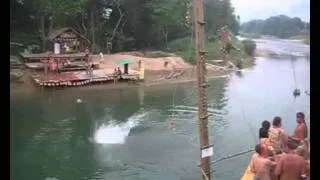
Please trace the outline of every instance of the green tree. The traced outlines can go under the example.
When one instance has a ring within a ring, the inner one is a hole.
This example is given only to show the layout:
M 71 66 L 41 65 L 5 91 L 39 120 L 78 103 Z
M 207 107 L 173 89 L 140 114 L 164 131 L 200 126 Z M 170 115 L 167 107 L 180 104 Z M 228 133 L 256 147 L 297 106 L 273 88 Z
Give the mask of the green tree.
M 264 20 L 253 20 L 242 24 L 241 27 L 241 31 L 245 32 L 246 33 L 250 33 L 277 36 L 275 37 L 284 38 L 288 38 L 292 36 L 295 36 L 300 34 L 307 29 L 307 26 L 305 22 L 303 22 L 300 18 L 294 17 L 296 18 L 291 18 L 287 16 L 283 15 L 278 15 L 280 16 L 273 16 Z

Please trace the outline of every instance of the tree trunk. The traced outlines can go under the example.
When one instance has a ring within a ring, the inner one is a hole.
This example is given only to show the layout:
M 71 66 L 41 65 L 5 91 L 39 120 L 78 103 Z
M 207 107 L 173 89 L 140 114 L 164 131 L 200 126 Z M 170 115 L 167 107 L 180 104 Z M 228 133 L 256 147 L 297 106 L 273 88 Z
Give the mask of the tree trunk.
M 164 44 L 164 48 L 167 48 L 167 44 L 168 34 L 168 30 L 166 26 L 163 26 L 162 31 L 163 42 Z
M 168 38 L 168 28 L 165 28 L 165 34 L 164 36 L 165 40 L 164 38 L 165 44 L 165 48 L 167 48 Z
M 47 35 L 48 35 L 53 31 L 53 27 L 54 23 L 53 17 L 51 17 L 49 21 L 49 26 Z
M 88 34 L 87 29 L 85 23 L 85 13 L 82 13 L 81 21 L 81 25 L 83 29 L 84 32 L 84 36 L 87 37 L 88 37 Z
M 95 41 L 95 34 L 94 19 L 94 14 L 93 9 L 90 14 L 90 24 L 91 28 L 90 26 L 91 30 L 91 37 L 92 45 L 91 52 L 93 52 L 95 48 L 95 44 L 96 46 Z
M 42 43 L 42 50 L 45 51 L 46 45 L 46 41 L 45 26 L 45 16 L 42 14 L 40 18 L 40 28 Z

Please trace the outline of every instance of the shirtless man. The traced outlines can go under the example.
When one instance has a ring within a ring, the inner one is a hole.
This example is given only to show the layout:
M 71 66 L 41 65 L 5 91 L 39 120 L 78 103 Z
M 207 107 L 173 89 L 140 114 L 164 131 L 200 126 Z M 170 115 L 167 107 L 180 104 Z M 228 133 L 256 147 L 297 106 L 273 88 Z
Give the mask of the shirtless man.
M 88 47 L 86 47 L 85 52 L 85 60 L 88 64 L 89 60 L 90 52 Z
M 297 141 L 301 141 L 307 138 L 308 136 L 308 131 L 306 123 L 304 117 L 305 119 L 305 117 L 304 113 L 300 112 L 298 114 L 297 112 L 296 118 L 297 116 L 296 122 L 297 120 L 297 126 L 294 132 L 294 134 L 291 138 Z
M 269 151 L 269 154 L 271 154 L 275 155 L 275 152 L 273 147 L 269 139 L 269 137 L 268 130 L 266 129 L 264 129 L 259 132 L 260 138 L 260 144 L 262 144 L 266 146 Z
M 259 154 L 261 151 L 260 145 L 259 144 L 255 146 L 255 152 L 252 156 L 249 164 L 247 168 L 244 173 L 244 174 L 241 179 L 242 180 L 248 179 L 248 175 L 250 177 L 254 177 L 255 174 L 254 173 L 252 167 L 253 167 L 253 163 L 255 160 L 259 155 Z
M 278 164 L 281 158 L 281 157 L 285 155 L 285 152 L 281 151 L 276 151 L 275 153 L 277 154 L 274 156 L 274 160 L 276 164 Z M 275 175 L 275 170 L 276 166 L 274 166 L 271 170 L 271 174 L 270 175 L 272 180 L 276 180 L 277 179 Z
M 295 143 L 291 141 L 290 140 L 287 144 L 288 149 L 288 153 L 284 155 L 280 158 L 275 170 L 275 175 L 277 179 L 278 180 L 300 180 L 304 178 L 306 178 L 306 166 L 304 158 L 295 153 L 295 150 L 297 147 Z
M 305 156 L 307 153 L 306 149 L 302 146 L 299 146 L 295 151 L 296 154 L 304 158 L 305 158 L 305 162 L 306 174 L 308 178 L 310 174 L 310 162 L 308 159 L 307 161 Z
M 274 168 L 275 164 L 275 163 L 268 158 L 268 154 L 269 155 L 267 147 L 263 144 L 260 144 L 256 146 L 260 146 L 260 152 L 258 152 L 259 155 L 254 158 L 251 165 L 251 171 L 256 174 L 254 180 L 271 180 L 270 172 L 273 166 Z
M 168 128 L 174 130 L 175 130 L 176 124 L 174 120 L 170 120 L 169 123 Z
M 270 126 L 270 122 L 266 120 L 262 122 L 262 125 L 260 129 L 259 130 L 259 138 L 261 138 L 261 133 L 263 133 L 263 131 L 267 130 L 265 131 L 269 132 Z
M 282 121 L 280 117 L 277 116 L 273 119 L 272 126 L 269 130 L 269 140 L 273 148 L 277 151 L 282 151 L 284 145 L 285 139 L 285 135 L 284 131 L 281 126 L 282 126 L 281 120 Z
M 261 147 L 259 143 L 258 145 L 255 146 L 255 153 L 252 155 L 251 160 L 249 164 L 249 169 L 251 170 L 253 166 L 253 163 L 255 160 L 259 155 L 261 151 Z
M 289 138 L 293 140 L 301 146 L 303 146 L 303 147 L 306 151 L 305 157 L 307 158 L 308 157 L 309 147 L 309 143 L 307 139 L 308 135 L 308 129 L 305 121 L 305 117 L 304 113 L 300 112 L 299 111 L 296 115 L 297 119 L 297 126 L 294 132 L 294 135 L 291 137 Z

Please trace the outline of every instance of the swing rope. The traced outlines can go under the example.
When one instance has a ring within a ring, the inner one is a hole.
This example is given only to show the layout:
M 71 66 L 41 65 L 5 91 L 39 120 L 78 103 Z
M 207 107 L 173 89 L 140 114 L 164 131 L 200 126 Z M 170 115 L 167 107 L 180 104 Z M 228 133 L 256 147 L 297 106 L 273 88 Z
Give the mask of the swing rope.
M 243 151 L 238 153 L 223 157 L 211 162 L 211 164 L 215 164 L 222 161 L 234 158 L 254 151 L 256 150 L 250 149 L 252 150 Z
M 175 96 L 177 89 L 178 85 L 178 83 L 175 87 L 172 97 L 172 109 L 175 108 Z M 173 118 L 174 110 L 172 110 L 171 117 L 171 121 Z
M 190 35 L 190 51 L 189 49 L 190 53 L 190 57 L 189 57 L 190 59 L 193 53 L 193 43 L 194 39 L 193 34 L 194 28 L 193 24 L 194 24 L 192 20 Z M 177 82 L 177 86 L 176 84 L 172 97 L 172 108 L 175 107 L 175 95 L 177 90 L 178 84 Z M 173 119 L 174 109 L 171 113 L 171 119 Z M 193 74 L 192 72 L 191 75 Z
M 235 82 L 234 85 L 234 86 L 236 97 L 240 106 L 239 105 L 242 114 L 242 118 L 243 118 L 249 127 L 249 129 L 251 133 L 253 141 L 253 144 L 257 144 L 255 143 L 258 142 L 258 138 L 256 136 L 253 128 L 250 122 L 247 120 L 245 110 L 243 108 L 243 104 L 241 99 L 238 93 L 237 93 L 238 91 L 238 89 Z M 233 76 L 231 75 L 230 75 L 231 77 Z
M 293 77 L 295 89 L 297 89 L 297 83 L 296 76 L 295 67 L 293 59 L 291 59 L 291 63 L 293 75 Z

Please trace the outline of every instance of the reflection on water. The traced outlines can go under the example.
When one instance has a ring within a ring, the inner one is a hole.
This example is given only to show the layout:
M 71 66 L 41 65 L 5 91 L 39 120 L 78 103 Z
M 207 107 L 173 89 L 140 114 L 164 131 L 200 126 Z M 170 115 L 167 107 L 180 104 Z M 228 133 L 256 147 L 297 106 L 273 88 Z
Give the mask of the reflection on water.
M 198 125 L 197 116 L 197 101 L 195 83 L 142 89 L 116 90 L 107 91 L 97 90 L 80 91 L 73 89 L 62 91 L 51 91 L 13 99 L 10 104 L 11 154 L 11 173 L 14 180 L 26 179 L 41 180 L 48 178 L 65 179 L 118 179 L 125 180 L 146 179 L 168 180 L 185 179 L 199 179 L 200 173 L 197 166 L 199 159 Z M 251 70 L 243 70 L 241 76 L 235 74 L 227 78 L 210 80 L 207 93 L 209 120 L 210 143 L 214 144 L 214 159 L 247 150 L 255 145 L 257 137 L 257 131 L 262 120 L 271 119 L 277 115 L 282 116 L 285 130 L 291 134 L 295 126 L 295 112 L 300 111 L 305 112 L 309 124 L 309 97 L 303 93 L 295 99 L 292 95 L 292 91 L 296 85 L 303 92 L 310 89 L 310 68 L 309 61 L 303 58 L 296 58 L 295 65 L 297 84 L 293 82 L 291 63 L 290 59 L 277 60 L 258 58 L 256 67 Z M 248 163 L 250 154 L 224 161 L 213 166 L 215 179 L 239 179 Z M 168 129 L 168 120 L 174 120 L 176 124 L 176 131 Z M 79 95 L 83 100 L 83 104 L 76 104 L 75 100 Z

